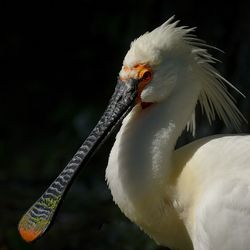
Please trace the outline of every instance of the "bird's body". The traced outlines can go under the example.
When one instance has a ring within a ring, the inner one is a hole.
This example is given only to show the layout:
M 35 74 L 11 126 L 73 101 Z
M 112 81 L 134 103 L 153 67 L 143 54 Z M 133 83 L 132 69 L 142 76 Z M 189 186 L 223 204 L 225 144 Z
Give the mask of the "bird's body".
M 218 80 L 219 76 L 212 69 L 209 75 L 199 69 L 201 61 L 192 58 L 195 49 L 191 48 L 189 52 L 180 48 L 184 44 L 180 43 L 177 47 L 178 54 L 172 51 L 167 62 L 161 62 L 164 66 L 166 75 L 155 76 L 159 82 L 166 82 L 165 89 L 159 84 L 160 93 L 169 92 L 157 102 L 147 97 L 146 89 L 144 94 L 145 102 L 154 103 L 145 109 L 139 102 L 124 120 L 111 152 L 106 172 L 106 178 L 112 193 L 114 200 L 127 217 L 135 223 L 159 244 L 175 249 L 186 250 L 190 249 L 201 250 L 228 250 L 239 249 L 246 250 L 250 245 L 250 146 L 250 136 L 230 136 L 218 135 L 201 139 L 176 150 L 175 146 L 178 138 L 193 118 L 195 107 L 206 82 L 206 77 L 211 77 L 206 83 L 213 85 L 213 79 L 217 85 L 221 84 Z M 237 121 L 239 113 L 234 105 L 229 100 L 229 106 L 225 108 L 223 98 L 228 99 L 224 94 L 224 89 L 218 91 L 219 98 L 218 103 L 224 108 L 225 112 L 216 106 L 212 108 L 219 112 L 222 118 L 229 119 L 229 123 Z M 142 42 L 138 45 L 136 40 L 124 60 L 126 71 L 122 70 L 120 74 L 124 78 L 129 68 L 138 64 L 137 60 L 143 52 Z M 136 51 L 136 46 L 140 46 L 142 51 Z M 209 107 L 204 107 L 209 117 Z M 216 94 L 216 88 L 210 92 Z M 209 98 L 213 105 L 218 105 Z M 194 130 L 196 124 L 192 124 Z M 204 86 L 201 81 L 205 81 Z
M 248 249 L 250 245 L 249 231 L 250 227 L 250 167 L 246 163 L 250 161 L 250 136 L 215 135 L 198 140 L 172 152 L 169 160 L 171 163 L 170 168 L 165 180 L 157 191 L 154 186 L 150 191 L 144 186 L 140 188 L 141 182 L 145 181 L 144 174 L 139 172 L 135 178 L 134 171 L 128 173 L 126 167 L 121 164 L 110 161 L 107 170 L 107 176 L 114 200 L 127 217 L 137 224 L 151 237 L 159 244 L 175 249 L 181 249 L 210 250 L 214 249 L 227 250 L 239 249 L 244 250 Z M 122 158 L 121 154 L 113 149 L 112 153 Z M 138 148 L 135 154 L 141 154 Z M 238 147 L 237 152 L 234 147 Z

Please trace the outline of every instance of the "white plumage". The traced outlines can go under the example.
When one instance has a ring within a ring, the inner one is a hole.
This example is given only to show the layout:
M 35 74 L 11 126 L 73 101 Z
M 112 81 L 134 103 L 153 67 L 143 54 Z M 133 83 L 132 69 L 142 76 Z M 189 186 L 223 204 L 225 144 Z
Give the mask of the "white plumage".
M 245 250 L 250 248 L 250 136 L 217 135 L 201 139 L 175 150 L 176 141 L 186 127 L 195 134 L 195 105 L 199 102 L 210 123 L 218 116 L 228 126 L 232 126 L 239 129 L 241 123 L 244 119 L 224 85 L 232 86 L 211 65 L 215 60 L 206 50 L 209 46 L 204 43 L 193 35 L 193 30 L 185 27 L 177 27 L 177 22 L 173 23 L 171 19 L 151 32 L 143 35 L 133 42 L 130 49 L 125 57 L 120 77 L 124 79 L 138 76 L 138 65 L 146 65 L 152 69 L 152 79 L 143 89 L 140 94 L 140 100 L 124 120 L 111 152 L 106 172 L 106 178 L 112 193 L 114 200 L 127 217 L 135 223 L 159 244 L 175 249 L 186 250 L 190 249 L 199 250 Z M 142 103 L 150 103 L 149 107 L 143 108 Z

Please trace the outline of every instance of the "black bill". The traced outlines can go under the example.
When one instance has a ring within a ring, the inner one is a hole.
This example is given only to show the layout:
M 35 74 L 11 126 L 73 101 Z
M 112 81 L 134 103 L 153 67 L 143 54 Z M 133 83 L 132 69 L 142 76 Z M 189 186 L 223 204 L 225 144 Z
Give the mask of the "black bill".
M 78 150 L 71 160 L 55 180 L 44 193 L 23 216 L 20 221 L 18 227 L 20 233 L 23 239 L 28 242 L 32 242 L 39 238 L 48 230 L 63 199 L 70 187 L 74 179 L 77 175 L 81 167 L 83 167 L 94 153 L 98 147 L 105 139 L 123 119 L 134 106 L 137 93 L 138 80 L 130 79 L 125 82 L 118 80 L 117 86 L 106 110 L 96 126 Z

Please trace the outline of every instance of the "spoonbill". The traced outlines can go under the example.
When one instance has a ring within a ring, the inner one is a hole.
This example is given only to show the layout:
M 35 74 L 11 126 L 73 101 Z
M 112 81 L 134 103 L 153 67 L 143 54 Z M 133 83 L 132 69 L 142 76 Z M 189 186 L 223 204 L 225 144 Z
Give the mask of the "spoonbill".
M 239 130 L 241 123 L 245 120 L 226 88 L 228 86 L 239 92 L 234 86 L 219 74 L 213 66 L 216 59 L 208 53 L 207 49 L 211 47 L 194 35 L 194 29 L 179 25 L 171 17 L 167 22 L 134 40 L 124 59 L 115 90 L 107 108 L 100 120 L 69 163 L 46 191 L 21 219 L 19 225 L 19 232 L 24 240 L 31 242 L 42 236 L 50 225 L 57 210 L 81 166 L 85 165 L 101 143 L 118 125 L 122 123 L 110 155 L 106 171 L 106 179 L 114 200 L 124 214 L 160 245 L 179 250 L 245 250 L 250 248 L 250 135 L 214 135 L 197 140 L 178 149 L 174 149 L 177 141 L 185 127 L 195 135 L 195 108 L 198 102 L 210 123 L 218 117 L 227 125 Z

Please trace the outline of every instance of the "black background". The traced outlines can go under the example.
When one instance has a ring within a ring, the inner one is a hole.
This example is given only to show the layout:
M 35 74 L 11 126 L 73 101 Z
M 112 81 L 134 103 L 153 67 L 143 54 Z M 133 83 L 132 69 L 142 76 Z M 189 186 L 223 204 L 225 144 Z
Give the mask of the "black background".
M 43 239 L 32 245 L 28 245 L 21 240 L 17 232 L 17 224 L 20 217 L 39 196 L 65 165 L 94 125 L 103 111 L 114 88 L 117 76 L 131 41 L 143 33 L 156 27 L 175 14 L 176 18 L 181 20 L 181 25 L 197 27 L 196 34 L 210 44 L 224 50 L 225 54 L 214 51 L 210 52 L 224 63 L 215 65 L 221 73 L 244 93 L 247 98 L 243 98 L 234 91 L 230 91 L 237 100 L 239 108 L 248 120 L 250 115 L 249 101 L 250 81 L 249 77 L 250 61 L 250 19 L 247 1 L 227 2 L 147 0 L 141 1 L 130 0 L 117 2 L 85 0 L 65 3 L 61 2 L 1 2 L 0 14 L 1 18 L 0 55 L 1 64 L 0 107 L 1 118 L 0 123 L 0 250 L 19 249 L 122 249 L 126 250 L 143 249 L 153 250 L 158 248 L 155 243 L 125 218 L 114 204 L 104 179 L 104 173 L 108 157 L 114 138 L 110 139 L 80 175 L 66 199 L 54 225 L 51 230 Z M 234 132 L 218 121 L 210 128 L 205 118 L 198 116 L 198 128 L 197 137 L 218 133 Z M 179 144 L 192 140 L 190 134 L 184 133 Z M 243 132 L 249 132 L 249 125 L 245 123 L 242 127 Z

